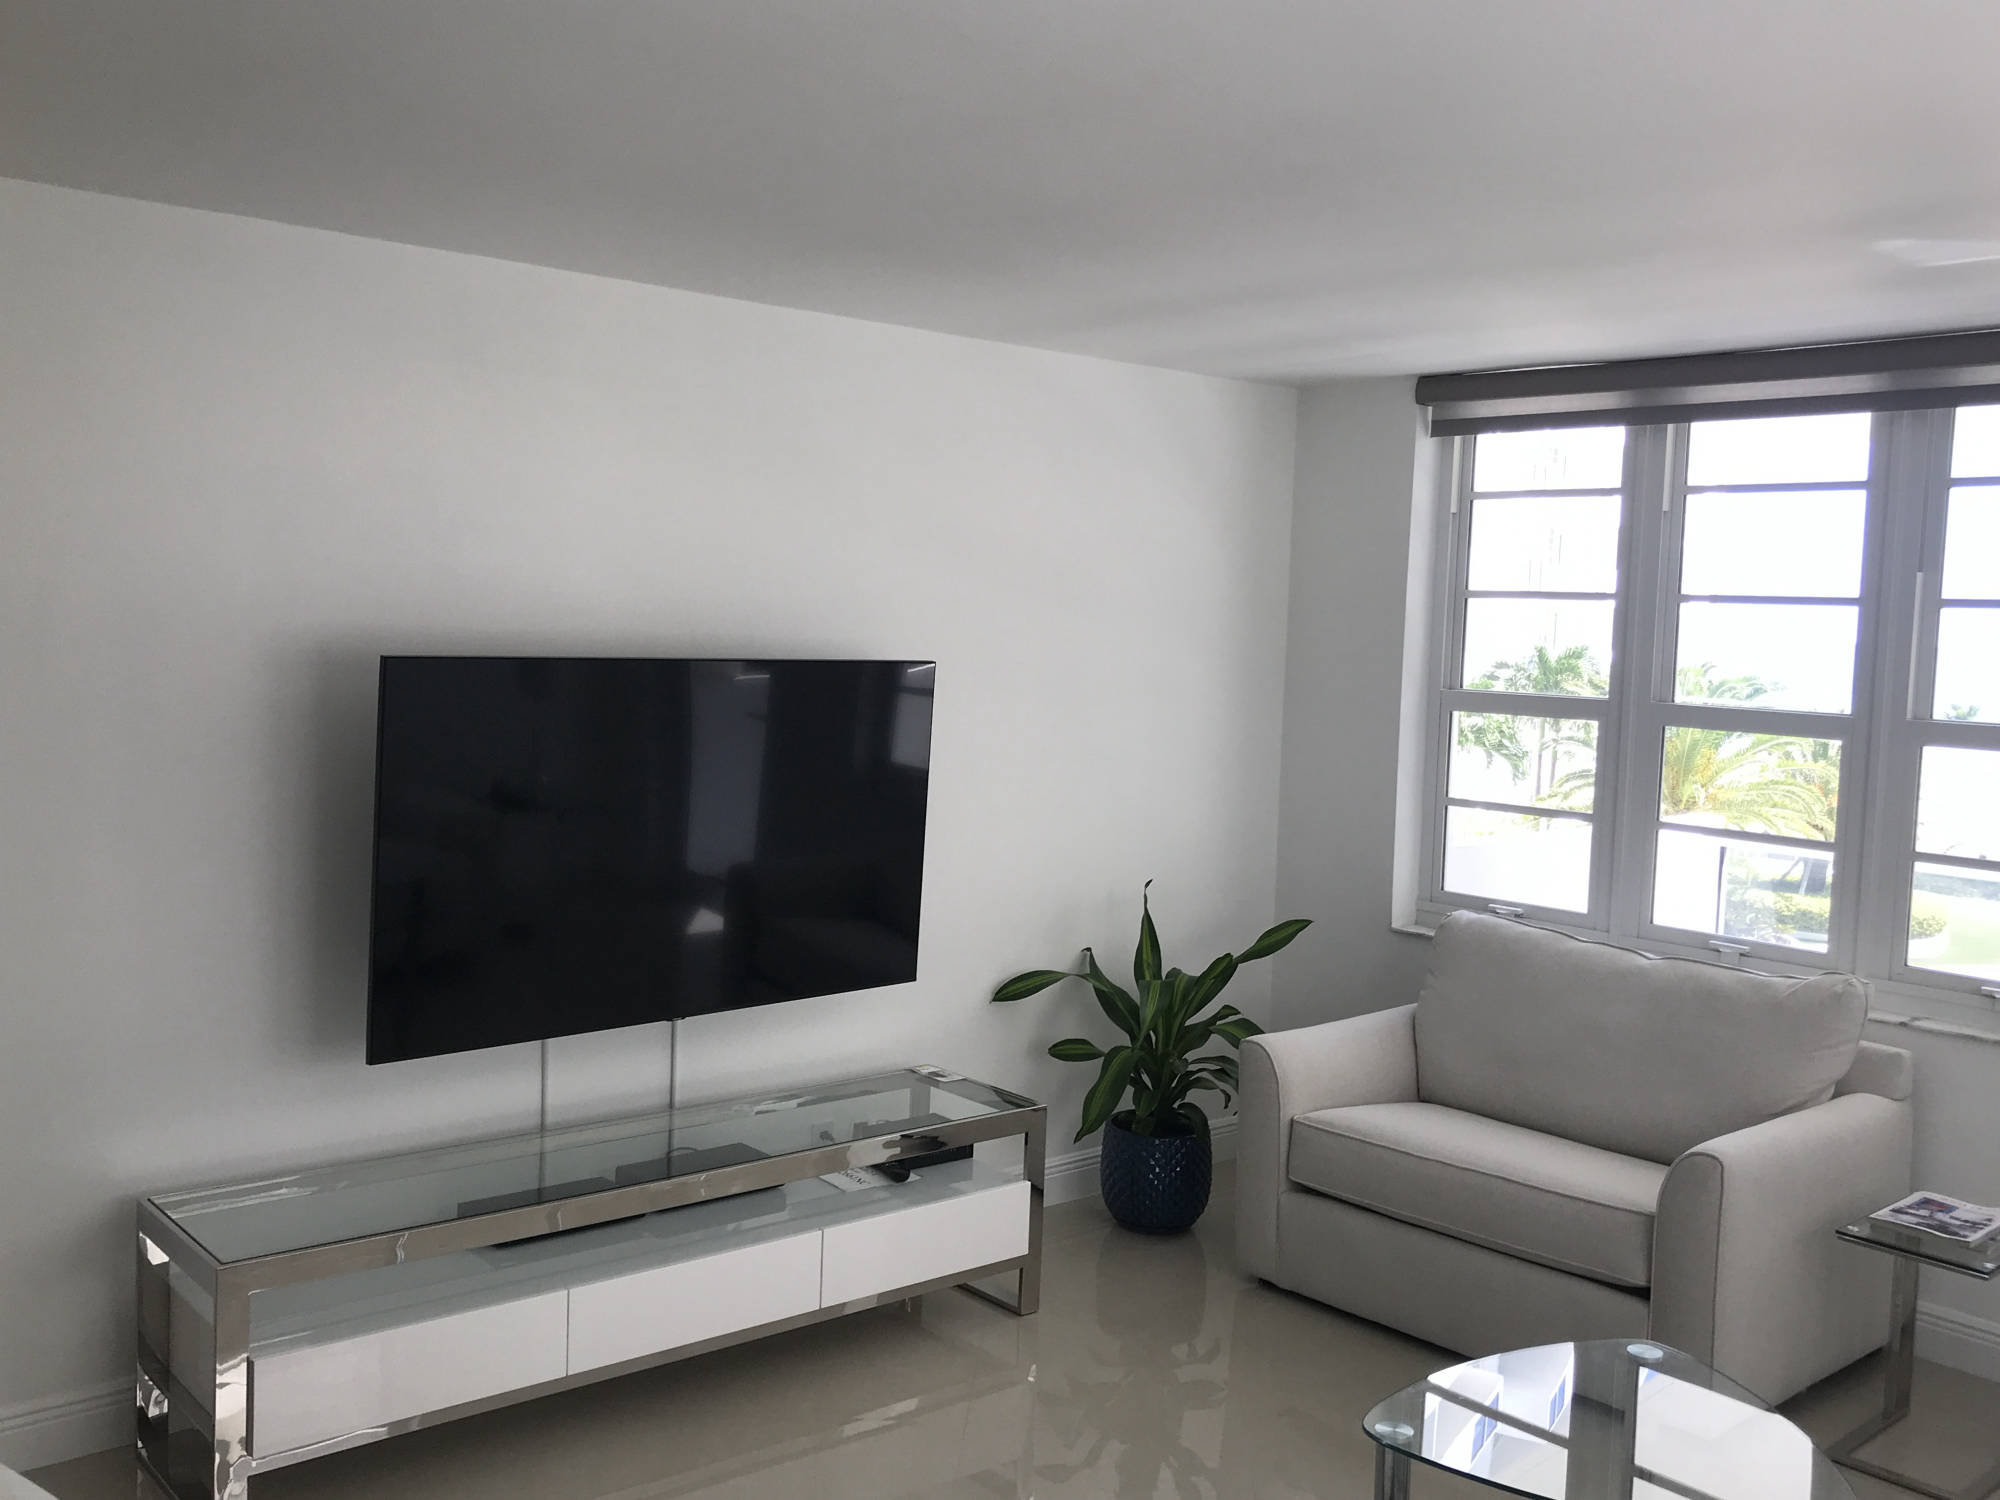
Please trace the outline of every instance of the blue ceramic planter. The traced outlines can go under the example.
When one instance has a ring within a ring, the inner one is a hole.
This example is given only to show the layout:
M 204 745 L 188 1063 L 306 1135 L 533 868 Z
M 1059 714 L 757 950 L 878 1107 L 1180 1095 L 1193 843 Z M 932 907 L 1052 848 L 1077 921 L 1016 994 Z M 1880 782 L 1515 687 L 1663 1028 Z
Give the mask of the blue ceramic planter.
M 1168 1234 L 1185 1231 L 1199 1219 L 1209 1200 L 1212 1181 L 1211 1140 L 1204 1134 L 1141 1136 L 1129 1130 L 1130 1112 L 1122 1112 L 1105 1125 L 1100 1158 L 1100 1187 L 1106 1207 L 1119 1224 L 1143 1233 Z

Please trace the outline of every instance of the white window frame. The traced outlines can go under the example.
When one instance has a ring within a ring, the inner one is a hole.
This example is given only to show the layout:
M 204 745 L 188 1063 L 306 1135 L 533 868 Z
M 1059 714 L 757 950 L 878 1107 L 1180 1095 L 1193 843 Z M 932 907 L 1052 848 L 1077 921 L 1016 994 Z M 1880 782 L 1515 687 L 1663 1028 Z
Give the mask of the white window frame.
M 1991 1018 L 2000 1007 L 2000 984 L 1911 965 L 1906 950 L 1915 863 L 1963 864 L 2000 876 L 2000 862 L 1921 855 L 1916 846 L 1917 778 L 1925 745 L 1955 745 L 2000 750 L 2000 725 L 1930 719 L 1954 411 L 1878 411 L 1872 420 L 1853 700 L 1846 715 L 1673 703 L 1688 429 L 1685 425 L 1627 428 L 1612 656 L 1605 699 L 1554 697 L 1465 689 L 1459 679 L 1472 516 L 1472 437 L 1447 439 L 1450 462 L 1439 463 L 1424 765 L 1415 867 L 1416 924 L 1427 929 L 1455 909 L 1494 910 L 1622 945 L 1800 975 L 1836 968 L 1859 974 L 1898 1009 L 1919 1016 Z M 1659 926 L 1650 914 L 1659 829 L 1660 746 L 1669 724 L 1702 724 L 1841 740 L 1841 813 L 1832 852 L 1835 873 L 1829 948 L 1824 954 Z M 1589 910 L 1583 913 L 1450 893 L 1443 888 L 1444 814 L 1454 711 L 1482 711 L 1599 721 Z
M 2000 725 L 1932 718 L 1938 638 L 1943 610 L 1949 602 L 1941 595 L 1949 497 L 1954 486 L 2000 488 L 2000 479 L 1953 482 L 1949 474 L 1954 411 L 1917 413 L 1930 421 L 1926 444 L 1909 458 L 1908 484 L 1923 495 L 1921 527 L 1903 527 L 1890 546 L 1901 553 L 1907 701 L 1882 714 L 1883 805 L 1875 809 L 1884 827 L 1901 835 L 1883 840 L 1883 888 L 1894 891 L 1895 900 L 1883 902 L 1889 954 L 1888 979 L 1899 985 L 1946 991 L 1991 1006 L 2000 1001 L 2000 984 L 1911 964 L 1903 936 L 1908 930 L 1917 862 L 1971 868 L 2000 877 L 2000 861 L 1921 853 L 1917 845 L 1917 811 L 1923 750 L 1931 746 L 2000 750 Z M 1979 607 L 2000 608 L 1983 600 Z
M 1645 878 L 1624 891 L 1639 938 L 1704 948 L 1735 958 L 1750 955 L 1762 961 L 1799 962 L 1800 949 L 1728 938 L 1659 924 L 1649 914 L 1663 826 L 1657 805 L 1664 735 L 1676 725 L 1841 741 L 1841 815 L 1829 854 L 1835 870 L 1829 946 L 1821 963 L 1852 971 L 1858 964 L 1856 933 L 1863 881 L 1841 872 L 1859 872 L 1864 818 L 1847 814 L 1846 808 L 1865 805 L 1876 674 L 1876 637 L 1879 630 L 1880 552 L 1891 437 L 1880 414 L 1871 422 L 1870 471 L 1862 486 L 1842 481 L 1783 488 L 1851 491 L 1861 486 L 1866 494 L 1857 630 L 1848 712 L 1844 714 L 1675 702 L 1687 492 L 1687 427 L 1653 430 L 1665 434 L 1666 454 L 1657 503 L 1647 504 L 1649 553 L 1658 561 L 1653 597 L 1642 612 L 1654 622 L 1653 638 L 1634 641 L 1634 657 L 1648 673 L 1648 691 L 1632 693 L 1632 747 L 1644 759 L 1629 766 L 1632 794 L 1623 808 L 1626 830 L 1643 831 Z M 1730 841 L 1799 849 L 1807 842 L 1732 829 Z M 1774 595 L 1737 595 L 1730 602 L 1794 605 L 1849 602 Z M 1713 486 L 1723 491 L 1768 492 L 1778 485 Z M 1635 579 L 1642 594 L 1648 580 Z
M 1611 930 L 1608 918 L 1612 880 L 1611 839 L 1603 835 L 1615 826 L 1624 710 L 1624 652 L 1619 648 L 1632 606 L 1629 590 L 1622 586 L 1632 567 L 1633 478 L 1641 461 L 1628 434 L 1622 475 L 1617 587 L 1613 607 L 1613 654 L 1607 670 L 1608 692 L 1604 698 L 1548 696 L 1464 688 L 1462 657 L 1473 507 L 1471 441 L 1454 439 L 1440 555 L 1442 570 L 1435 589 L 1442 615 L 1433 643 L 1432 725 L 1423 838 L 1426 855 L 1423 884 L 1424 902 L 1440 920 L 1445 910 L 1466 906 L 1599 933 Z M 1565 909 L 1447 894 L 1443 881 L 1444 816 L 1448 803 L 1469 804 L 1446 796 L 1455 712 L 1509 713 L 1551 718 L 1590 719 L 1599 724 L 1591 822 L 1593 835 L 1587 911 L 1578 914 Z M 1564 492 L 1606 495 L 1605 489 Z

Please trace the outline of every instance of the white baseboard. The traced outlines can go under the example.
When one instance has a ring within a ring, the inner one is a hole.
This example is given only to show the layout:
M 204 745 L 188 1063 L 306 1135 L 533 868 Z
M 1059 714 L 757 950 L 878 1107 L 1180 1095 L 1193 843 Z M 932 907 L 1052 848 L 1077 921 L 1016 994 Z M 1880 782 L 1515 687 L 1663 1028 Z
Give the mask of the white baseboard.
M 129 1381 L 80 1394 L 44 1398 L 0 1409 L 0 1464 L 23 1471 L 126 1445 L 134 1441 L 134 1393 Z
M 1091 1198 L 1098 1192 L 1099 1148 L 1094 1145 L 1059 1156 L 1050 1156 L 1045 1167 L 1044 1202 L 1049 1206 Z M 1215 1161 L 1233 1160 L 1238 1120 L 1232 1116 L 1215 1121 L 1210 1129 Z
M 1916 1344 L 1918 1357 L 2000 1382 L 2000 1324 L 1943 1306 L 1919 1303 Z

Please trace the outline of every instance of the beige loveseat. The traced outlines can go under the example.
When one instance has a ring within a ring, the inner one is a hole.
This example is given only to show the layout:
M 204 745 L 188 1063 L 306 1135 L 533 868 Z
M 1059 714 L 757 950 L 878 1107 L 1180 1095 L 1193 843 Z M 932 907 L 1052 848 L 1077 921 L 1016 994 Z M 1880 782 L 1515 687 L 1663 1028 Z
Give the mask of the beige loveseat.
M 1240 1259 L 1253 1275 L 1464 1354 L 1581 1338 L 1647 1336 L 1691 1353 L 1776 1403 L 1882 1344 L 1888 1335 L 1888 1260 L 1837 1242 L 1833 1227 L 1909 1192 L 1912 1144 L 1911 1055 L 1861 1040 L 1866 992 L 1853 977 L 1778 978 L 1694 961 L 1650 958 L 1498 918 L 1460 912 L 1441 924 L 1417 1004 L 1253 1039 L 1242 1047 L 1238 1233 Z

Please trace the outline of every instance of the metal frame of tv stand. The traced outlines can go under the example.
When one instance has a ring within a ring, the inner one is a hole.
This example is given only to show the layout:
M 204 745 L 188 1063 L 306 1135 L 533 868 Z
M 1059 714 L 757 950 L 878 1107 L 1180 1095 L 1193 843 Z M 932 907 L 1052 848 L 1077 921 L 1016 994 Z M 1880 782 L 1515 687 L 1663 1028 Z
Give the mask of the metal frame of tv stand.
M 214 1258 L 148 1198 L 138 1203 L 137 1272 L 139 1315 L 136 1385 L 138 1467 L 175 1500 L 248 1500 L 252 1475 L 337 1451 L 954 1286 L 1025 1317 L 1040 1305 L 1047 1107 L 987 1084 L 1015 1107 L 973 1118 L 928 1125 L 921 1130 L 838 1143 L 674 1178 L 625 1185 L 545 1204 L 531 1205 L 225 1263 Z M 1023 1175 L 1031 1186 L 1029 1246 L 1026 1254 L 701 1342 L 420 1415 L 274 1455 L 253 1455 L 254 1366 L 250 1356 L 250 1296 L 257 1292 L 638 1217 L 651 1213 L 1018 1135 L 1023 1138 Z M 213 1366 L 213 1386 L 198 1395 L 173 1376 L 168 1349 L 187 1338 L 168 1332 L 170 1267 L 189 1277 L 212 1301 L 212 1320 L 198 1335 L 203 1367 Z M 1011 1297 L 977 1284 L 1012 1273 L 1019 1277 Z

